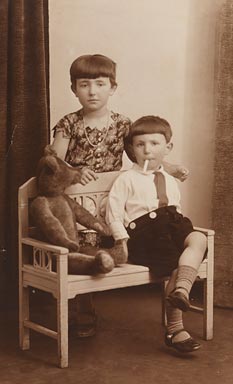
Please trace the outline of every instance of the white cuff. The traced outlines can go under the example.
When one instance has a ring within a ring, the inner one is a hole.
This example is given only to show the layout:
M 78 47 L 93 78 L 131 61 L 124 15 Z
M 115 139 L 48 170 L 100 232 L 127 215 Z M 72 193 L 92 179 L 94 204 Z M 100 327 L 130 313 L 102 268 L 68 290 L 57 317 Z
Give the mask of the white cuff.
M 119 221 L 115 221 L 115 222 L 110 223 L 110 227 L 112 235 L 113 236 L 115 240 L 119 240 L 129 238 L 129 236 L 123 224 Z

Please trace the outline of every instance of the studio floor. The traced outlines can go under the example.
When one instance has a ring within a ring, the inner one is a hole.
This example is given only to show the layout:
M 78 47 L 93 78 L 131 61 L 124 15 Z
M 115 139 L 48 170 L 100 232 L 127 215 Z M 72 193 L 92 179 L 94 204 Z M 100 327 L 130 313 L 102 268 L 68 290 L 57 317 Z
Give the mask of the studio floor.
M 31 332 L 31 349 L 27 351 L 21 351 L 18 346 L 17 311 L 8 304 L 8 310 L 1 314 L 0 345 L 0 384 L 7 384 L 141 384 L 187 384 L 197 383 L 202 384 L 232 384 L 233 376 L 233 310 L 218 308 L 214 309 L 214 338 L 211 342 L 202 340 L 202 317 L 199 313 L 191 312 L 184 314 L 185 327 L 202 345 L 200 350 L 192 354 L 181 356 L 172 349 L 165 346 L 163 340 L 164 330 L 161 324 L 160 286 L 143 286 L 98 293 L 94 295 L 95 306 L 98 313 L 98 332 L 94 337 L 87 339 L 78 339 L 73 332 L 69 336 L 69 368 L 61 369 L 56 366 L 56 341 L 41 335 Z M 51 324 L 55 322 L 55 307 L 52 301 L 43 306 L 41 302 L 35 305 L 32 297 L 32 312 L 35 317 L 45 317 Z M 199 300 L 196 296 L 194 291 L 193 300 Z

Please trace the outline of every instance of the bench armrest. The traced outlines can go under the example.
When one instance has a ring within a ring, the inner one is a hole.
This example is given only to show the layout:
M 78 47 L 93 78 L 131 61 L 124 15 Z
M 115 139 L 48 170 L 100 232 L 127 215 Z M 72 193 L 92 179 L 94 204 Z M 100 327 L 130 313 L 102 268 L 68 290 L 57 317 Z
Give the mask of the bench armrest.
M 69 252 L 70 251 L 66 248 L 50 244 L 43 241 L 38 240 L 28 237 L 21 239 L 22 244 L 29 245 L 47 251 L 60 255 L 68 254 Z
M 213 236 L 215 235 L 215 231 L 211 229 L 209 229 L 198 227 L 195 226 L 194 229 L 195 230 L 199 231 L 206 235 L 207 236 Z

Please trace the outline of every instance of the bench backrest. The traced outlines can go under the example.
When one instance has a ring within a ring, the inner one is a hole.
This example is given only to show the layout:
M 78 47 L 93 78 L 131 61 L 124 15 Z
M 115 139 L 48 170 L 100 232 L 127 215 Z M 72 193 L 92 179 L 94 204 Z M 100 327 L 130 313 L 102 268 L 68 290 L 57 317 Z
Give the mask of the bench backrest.
M 66 189 L 66 193 L 72 198 L 74 199 L 88 210 L 95 216 L 99 217 L 104 215 L 105 208 L 106 198 L 114 180 L 115 180 L 119 173 L 118 171 L 114 172 L 107 172 L 98 174 L 98 179 L 87 184 L 88 185 L 83 186 L 80 184 L 76 184 Z M 18 201 L 19 233 L 19 238 L 24 237 L 30 236 L 31 230 L 31 226 L 29 212 L 30 203 L 37 195 L 36 177 L 30 179 L 19 188 Z

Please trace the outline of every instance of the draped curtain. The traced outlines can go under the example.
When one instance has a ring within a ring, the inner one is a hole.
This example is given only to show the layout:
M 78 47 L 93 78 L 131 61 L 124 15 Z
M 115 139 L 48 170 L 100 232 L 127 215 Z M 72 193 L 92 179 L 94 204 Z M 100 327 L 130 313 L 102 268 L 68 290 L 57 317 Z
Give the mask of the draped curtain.
M 17 206 L 17 199 L 18 187 L 30 177 L 34 175 L 37 163 L 42 153 L 43 147 L 49 142 L 49 81 L 48 28 L 48 0 L 0 0 L 0 13 L 1 17 L 0 30 L 0 130 L 1 137 L 0 142 L 0 299 L 8 299 L 12 291 L 16 297 L 17 287 L 17 233 L 18 229 Z
M 233 308 L 233 297 L 232 293 L 233 283 L 233 0 L 227 0 L 223 6 L 219 21 L 218 57 L 217 80 L 216 121 L 215 158 L 215 176 L 213 206 L 213 227 L 216 231 L 215 240 L 215 304 L 220 306 Z

